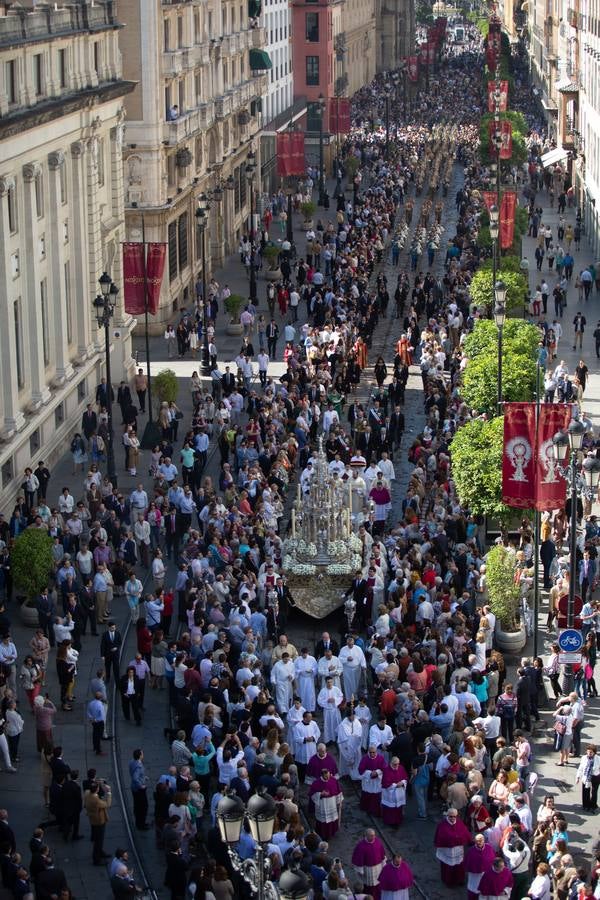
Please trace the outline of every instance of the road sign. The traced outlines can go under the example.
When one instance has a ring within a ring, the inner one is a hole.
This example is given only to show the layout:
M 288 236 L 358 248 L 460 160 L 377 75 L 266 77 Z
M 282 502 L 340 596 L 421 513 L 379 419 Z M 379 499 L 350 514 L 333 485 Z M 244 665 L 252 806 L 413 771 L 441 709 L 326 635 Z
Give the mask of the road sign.
M 558 644 L 561 651 L 565 653 L 576 653 L 580 651 L 583 645 L 583 639 L 581 631 L 571 628 L 567 628 L 561 632 L 558 638 Z
M 559 612 L 563 617 L 568 615 L 568 594 L 563 594 L 559 599 L 558 608 L 559 606 Z M 583 604 L 582 598 L 576 594 L 574 600 L 574 616 L 578 616 L 580 615 Z
M 559 665 L 580 665 L 582 661 L 582 657 L 581 653 L 574 653 L 566 652 L 568 653 L 561 652 L 559 655 Z

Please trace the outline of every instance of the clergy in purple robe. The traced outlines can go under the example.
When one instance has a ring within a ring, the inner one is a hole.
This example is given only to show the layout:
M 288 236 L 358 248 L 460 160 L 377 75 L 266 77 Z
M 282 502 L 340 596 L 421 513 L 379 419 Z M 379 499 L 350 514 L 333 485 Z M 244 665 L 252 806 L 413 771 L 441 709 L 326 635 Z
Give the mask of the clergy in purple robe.
M 380 900 L 409 900 L 410 892 L 410 888 L 414 882 L 413 874 L 411 868 L 403 859 L 400 854 L 394 854 L 391 859 L 384 865 L 379 878 Z
M 381 811 L 383 822 L 388 825 L 397 826 L 403 822 L 403 810 L 406 803 L 406 789 L 408 781 L 408 776 L 405 769 L 400 763 L 398 757 L 393 757 L 383 773 L 382 782 Z
M 477 834 L 474 839 L 474 846 L 467 851 L 465 857 L 465 868 L 467 875 L 468 900 L 478 900 L 479 892 L 479 883 L 482 877 L 483 873 L 489 869 L 494 861 L 496 853 L 493 847 L 485 841 L 483 834 Z
M 336 778 L 332 776 L 327 768 L 323 768 L 320 778 L 314 781 L 309 790 L 309 797 L 314 805 L 315 821 L 315 830 L 323 839 L 328 840 L 336 834 L 339 828 L 341 811 L 343 800 L 343 795 Z
M 511 895 L 514 880 L 512 873 L 505 863 L 504 858 L 498 857 L 495 860 L 491 868 L 483 874 L 479 886 L 479 896 L 480 900 L 507 900 Z
M 381 799 L 383 771 L 388 767 L 383 755 L 378 752 L 376 746 L 370 746 L 367 753 L 360 761 L 358 768 L 361 779 L 361 791 L 360 808 L 372 815 L 380 816 L 381 812 Z
M 358 842 L 353 852 L 351 861 L 362 881 L 364 892 L 370 895 L 375 900 L 380 900 L 380 893 L 379 878 L 385 864 L 385 851 L 383 843 L 376 835 L 374 829 L 366 829 L 365 837 Z
M 471 834 L 463 822 L 458 819 L 457 809 L 452 808 L 447 811 L 446 816 L 438 825 L 435 832 L 434 843 L 436 850 L 436 858 L 440 861 L 442 882 L 449 887 L 463 886 L 465 878 L 464 857 L 465 852 L 464 848 L 471 843 Z
M 305 783 L 309 786 L 317 779 L 319 778 L 323 769 L 327 768 L 331 775 L 335 777 L 338 773 L 338 767 L 336 759 L 328 752 L 325 743 L 319 743 L 317 747 L 317 753 L 312 757 L 307 765 Z

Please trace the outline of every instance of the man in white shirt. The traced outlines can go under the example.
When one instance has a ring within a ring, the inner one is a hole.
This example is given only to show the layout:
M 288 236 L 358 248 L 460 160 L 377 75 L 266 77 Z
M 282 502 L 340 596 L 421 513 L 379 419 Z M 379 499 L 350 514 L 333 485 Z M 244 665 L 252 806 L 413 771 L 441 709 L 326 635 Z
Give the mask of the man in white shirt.
M 218 769 L 219 784 L 229 785 L 232 779 L 237 776 L 238 770 L 238 765 L 244 758 L 243 749 L 239 737 L 235 734 L 226 735 L 225 739 L 216 752 L 216 761 Z M 232 749 L 232 745 L 236 745 L 237 749 Z
M 377 464 L 377 470 L 382 472 L 383 475 L 388 484 L 395 480 L 395 471 L 394 466 L 388 455 L 387 451 L 382 451 L 381 458 Z

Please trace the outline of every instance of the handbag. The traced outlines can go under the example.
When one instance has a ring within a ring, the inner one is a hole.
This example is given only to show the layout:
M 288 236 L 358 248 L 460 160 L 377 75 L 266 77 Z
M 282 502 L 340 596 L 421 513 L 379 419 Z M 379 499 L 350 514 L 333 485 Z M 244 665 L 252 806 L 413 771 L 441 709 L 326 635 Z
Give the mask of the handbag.
M 555 722 L 554 729 L 555 733 L 556 733 L 562 736 L 566 733 L 566 725 L 565 723 L 558 720 Z
M 175 418 L 178 420 L 184 419 L 183 418 L 183 412 L 182 412 L 179 410 L 177 410 L 175 414 Z

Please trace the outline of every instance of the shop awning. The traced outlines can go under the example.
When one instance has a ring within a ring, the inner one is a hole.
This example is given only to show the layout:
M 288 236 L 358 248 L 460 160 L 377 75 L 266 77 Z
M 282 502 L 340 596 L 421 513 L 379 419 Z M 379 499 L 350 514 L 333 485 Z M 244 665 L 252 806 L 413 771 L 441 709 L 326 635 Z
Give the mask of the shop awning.
M 579 92 L 579 86 L 576 82 L 571 81 L 557 88 L 561 94 L 575 94 Z
M 568 151 L 562 147 L 553 149 L 542 155 L 541 160 L 543 168 L 546 168 L 559 162 L 567 157 Z
M 252 71 L 263 71 L 272 69 L 272 62 L 267 52 L 261 49 L 250 49 L 249 58 L 250 67 Z
M 248 0 L 248 14 L 249 18 L 257 18 L 260 16 L 262 7 L 261 0 Z

